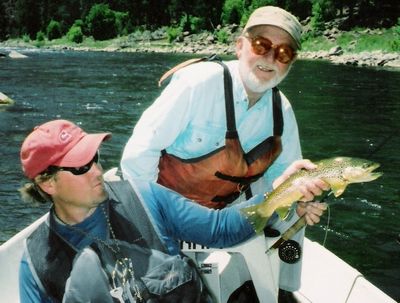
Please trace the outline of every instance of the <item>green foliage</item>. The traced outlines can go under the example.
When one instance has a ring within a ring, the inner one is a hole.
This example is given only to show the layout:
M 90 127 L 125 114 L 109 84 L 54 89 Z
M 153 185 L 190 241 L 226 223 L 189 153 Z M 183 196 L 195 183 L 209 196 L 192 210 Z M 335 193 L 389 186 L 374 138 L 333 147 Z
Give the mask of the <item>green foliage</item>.
M 35 43 L 36 47 L 42 47 L 45 43 L 45 37 L 46 37 L 44 32 L 40 31 L 36 33 L 36 41 Z
M 222 28 L 223 29 L 218 30 L 215 34 L 218 42 L 226 44 L 229 40 L 229 35 L 227 31 L 226 30 Z
M 24 34 L 22 37 L 22 41 L 26 43 L 30 42 L 31 40 L 29 35 L 28 34 Z
M 302 41 L 302 51 L 309 51 L 313 52 L 322 51 L 327 51 L 332 47 L 335 45 L 335 44 L 327 39 L 323 36 L 315 37 L 309 36 L 308 38 Z
M 45 37 L 46 37 L 44 33 L 45 32 L 40 31 L 38 32 L 37 32 L 36 36 L 36 40 L 40 42 L 43 41 L 45 41 Z
M 312 13 L 311 22 L 312 33 L 316 36 L 321 34 L 325 29 L 325 23 L 328 21 L 332 20 L 335 16 L 335 11 L 334 6 L 331 0 L 315 0 L 315 1 L 312 6 Z
M 174 26 L 170 26 L 172 27 L 168 27 L 166 31 L 167 35 L 167 39 L 169 43 L 170 43 L 176 40 L 180 37 L 182 36 L 182 28 L 180 27 Z
M 108 4 L 95 4 L 90 10 L 86 18 L 86 23 L 88 27 L 89 32 L 95 40 L 105 40 L 110 39 L 116 37 L 117 33 L 116 19 L 115 12 L 110 9 Z
M 85 25 L 83 21 L 84 20 L 78 19 L 74 21 L 73 25 L 76 26 L 83 28 Z
M 332 41 L 323 36 L 314 37 L 310 36 L 302 42 L 302 51 L 327 51 L 335 46 L 340 46 L 345 52 L 358 53 L 366 51 L 369 52 L 375 51 L 394 52 L 400 52 L 400 38 L 398 33 L 396 33 L 396 27 L 392 28 L 387 30 L 372 30 L 364 28 L 360 28 L 347 32 L 343 32 L 337 36 L 336 40 Z
M 67 33 L 66 36 L 68 41 L 76 43 L 82 43 L 84 35 L 83 34 L 82 29 L 79 25 L 75 24 L 71 26 L 71 27 Z
M 398 39 L 399 37 L 400 39 L 400 18 L 399 16 L 397 23 L 396 27 L 395 25 L 394 28 L 394 32 L 398 35 L 399 35 Z
M 312 32 L 314 36 L 316 36 L 322 33 L 322 32 L 325 28 L 323 17 L 321 4 L 318 1 L 314 3 L 312 7 L 312 15 L 310 25 L 311 23 Z
M 385 50 L 389 51 L 396 52 L 400 51 L 400 40 L 398 35 L 393 28 L 384 32 L 379 30 L 376 32 L 372 32 L 367 31 L 359 36 L 354 50 L 355 52 Z
M 122 35 L 126 35 L 130 33 L 132 30 L 132 25 L 129 19 L 129 15 L 128 13 L 120 12 L 116 12 L 116 10 L 114 13 L 115 17 L 115 23 L 117 31 L 118 34 L 122 36 Z
M 179 25 L 178 27 L 183 31 L 189 31 L 190 29 L 189 16 L 185 13 L 184 13 L 179 20 Z
M 223 6 L 221 18 L 222 22 L 222 24 L 226 25 L 231 24 L 240 24 L 243 14 L 244 16 L 245 10 L 245 5 L 244 0 L 225 0 L 224 6 Z
M 197 33 L 204 29 L 205 27 L 206 21 L 205 23 L 205 18 L 201 17 L 198 17 L 189 15 L 189 20 L 190 32 L 193 33 Z
M 46 29 L 47 36 L 48 40 L 51 40 L 60 38 L 62 35 L 61 27 L 60 22 L 53 20 L 51 20 Z

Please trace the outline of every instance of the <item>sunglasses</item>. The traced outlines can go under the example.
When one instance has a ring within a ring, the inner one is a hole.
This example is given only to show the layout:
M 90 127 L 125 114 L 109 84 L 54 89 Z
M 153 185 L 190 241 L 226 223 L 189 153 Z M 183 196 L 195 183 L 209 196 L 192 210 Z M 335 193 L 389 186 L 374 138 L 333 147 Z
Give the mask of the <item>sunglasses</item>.
M 257 55 L 263 56 L 268 54 L 271 49 L 275 50 L 274 51 L 274 59 L 284 64 L 288 64 L 295 58 L 296 54 L 295 50 L 291 46 L 287 44 L 283 44 L 275 45 L 268 39 L 260 36 L 255 37 L 246 37 L 251 41 L 252 51 Z
M 42 173 L 51 175 L 54 174 L 59 171 L 66 171 L 70 172 L 74 175 L 82 175 L 88 172 L 91 168 L 93 164 L 94 163 L 98 164 L 99 162 L 99 154 L 97 151 L 94 157 L 93 157 L 91 161 L 87 163 L 87 164 L 80 167 L 66 167 L 54 166 L 50 166 Z

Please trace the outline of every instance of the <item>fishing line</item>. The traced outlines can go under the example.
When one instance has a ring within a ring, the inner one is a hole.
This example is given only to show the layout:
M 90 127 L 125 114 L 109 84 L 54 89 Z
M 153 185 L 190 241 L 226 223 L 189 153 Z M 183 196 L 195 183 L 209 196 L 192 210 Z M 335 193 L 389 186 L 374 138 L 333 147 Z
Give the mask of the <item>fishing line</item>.
M 324 239 L 323 238 L 322 246 L 325 247 L 326 242 L 329 228 L 331 215 L 330 211 L 330 207 L 328 203 L 327 206 L 327 223 L 326 223 Z
M 366 155 L 366 158 L 369 159 L 386 145 L 389 140 L 391 140 L 394 136 L 399 134 L 400 132 L 398 131 L 393 131 L 392 133 L 387 136 L 371 151 Z

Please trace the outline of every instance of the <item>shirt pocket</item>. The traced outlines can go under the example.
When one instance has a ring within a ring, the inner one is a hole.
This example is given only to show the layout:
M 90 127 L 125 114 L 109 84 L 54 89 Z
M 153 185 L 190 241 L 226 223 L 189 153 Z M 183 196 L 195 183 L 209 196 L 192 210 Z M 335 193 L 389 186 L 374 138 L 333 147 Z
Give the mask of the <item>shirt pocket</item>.
M 224 146 L 225 144 L 226 125 L 219 125 L 208 123 L 210 124 L 200 125 L 190 124 L 177 138 L 170 148 L 167 148 L 167 152 L 183 159 L 190 159 L 202 156 L 212 152 Z

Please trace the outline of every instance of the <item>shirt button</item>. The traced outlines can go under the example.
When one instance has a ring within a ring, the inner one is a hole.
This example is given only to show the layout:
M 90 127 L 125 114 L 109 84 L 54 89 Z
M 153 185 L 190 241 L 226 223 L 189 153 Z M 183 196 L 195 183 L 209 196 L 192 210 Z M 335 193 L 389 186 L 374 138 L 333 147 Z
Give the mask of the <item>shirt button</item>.
M 202 142 L 202 139 L 201 138 L 197 138 L 197 142 Z

